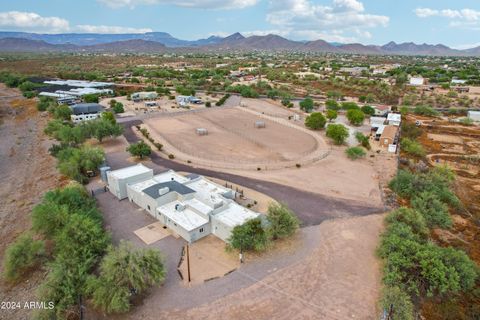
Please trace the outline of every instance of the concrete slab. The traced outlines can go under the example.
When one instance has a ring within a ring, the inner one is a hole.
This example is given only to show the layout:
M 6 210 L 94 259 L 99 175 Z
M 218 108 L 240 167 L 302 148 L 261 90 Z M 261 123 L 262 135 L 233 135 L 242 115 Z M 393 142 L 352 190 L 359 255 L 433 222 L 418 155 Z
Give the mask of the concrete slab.
M 134 231 L 135 235 L 141 239 L 144 243 L 148 245 L 156 242 L 162 239 L 171 235 L 171 234 L 168 229 L 164 229 L 164 225 L 159 222 L 156 222 L 139 229 L 138 229 Z

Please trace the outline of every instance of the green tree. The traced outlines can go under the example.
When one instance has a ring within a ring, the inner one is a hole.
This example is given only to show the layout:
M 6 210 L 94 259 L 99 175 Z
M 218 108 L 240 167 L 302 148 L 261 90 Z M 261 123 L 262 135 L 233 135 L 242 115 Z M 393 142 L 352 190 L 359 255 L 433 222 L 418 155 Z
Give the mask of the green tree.
M 125 241 L 121 241 L 118 248 L 109 247 L 105 256 L 102 260 L 100 266 L 100 273 L 98 277 L 90 277 L 87 286 L 87 291 L 92 297 L 93 304 L 107 313 L 120 313 L 129 311 L 131 305 L 130 300 L 133 294 L 139 294 L 150 287 L 156 285 L 160 284 L 165 280 L 166 271 L 161 257 L 158 251 L 153 249 L 134 250 L 132 246 Z
M 350 147 L 345 150 L 345 152 L 348 158 L 352 160 L 355 160 L 366 156 L 366 153 L 364 149 L 360 147 Z
M 361 110 L 357 109 L 351 109 L 347 111 L 347 115 L 346 113 L 347 118 L 352 125 L 358 126 L 364 123 L 365 115 Z
M 429 234 L 429 230 L 427 224 L 423 215 L 417 211 L 410 208 L 402 207 L 389 213 L 386 219 L 387 224 L 402 223 L 408 225 L 411 229 L 413 233 L 420 236 L 422 239 L 426 239 Z
M 327 109 L 329 110 L 333 110 L 337 111 L 341 108 L 337 101 L 335 100 L 327 100 L 325 104 Z
M 295 214 L 284 204 L 271 203 L 268 208 L 267 220 L 269 221 L 269 225 L 267 231 L 269 235 L 272 239 L 285 238 L 290 236 L 295 233 L 299 226 L 299 221 Z
M 326 119 L 322 113 L 318 112 L 314 112 L 307 116 L 305 120 L 305 126 L 313 130 L 319 130 L 324 128 L 326 123 Z
M 56 104 L 52 97 L 41 96 L 40 95 L 39 100 L 37 103 L 37 110 L 40 111 L 45 111 L 51 106 Z
M 375 113 L 375 109 L 372 107 L 367 105 L 362 107 L 361 106 L 361 111 L 365 114 L 371 116 L 373 116 Z
M 345 141 L 349 136 L 349 132 L 347 128 L 344 125 L 340 124 L 329 124 L 327 127 L 326 132 L 326 136 L 330 138 L 334 141 L 335 144 L 340 145 L 344 143 Z
M 96 119 L 83 124 L 85 126 L 85 130 L 89 133 L 90 136 L 96 138 L 100 142 L 102 142 L 104 138 L 109 137 L 116 137 L 121 135 L 123 131 L 123 127 L 120 125 L 113 122 L 106 117 L 100 119 Z M 116 122 L 114 118 L 113 121 Z
M 56 119 L 69 121 L 71 119 L 71 115 L 72 113 L 70 107 L 67 105 L 62 105 L 64 104 L 56 106 L 53 110 L 53 114 Z
M 16 241 L 9 245 L 5 252 L 4 261 L 4 276 L 9 281 L 16 281 L 28 270 L 40 262 L 45 253 L 45 243 L 41 240 L 34 240 L 31 234 L 26 233 L 20 236 Z
M 57 232 L 63 228 L 67 224 L 69 212 L 67 207 L 59 205 L 49 202 L 39 204 L 33 208 L 32 213 L 32 229 L 37 232 L 44 235 L 48 239 L 53 238 Z
M 299 103 L 301 109 L 308 113 L 312 111 L 314 107 L 314 103 L 312 99 L 310 98 L 306 98 Z
M 101 119 L 103 120 L 107 120 L 113 124 L 116 124 L 116 120 L 115 115 L 111 112 L 103 112 L 101 115 Z M 83 122 L 85 123 L 83 124 L 88 123 L 86 124 L 91 123 L 94 121 L 91 121 L 87 122 Z
M 127 148 L 127 150 L 132 156 L 136 156 L 140 158 L 140 159 L 144 159 L 142 158 L 150 155 L 152 151 L 149 145 L 142 141 L 140 141 L 140 142 L 132 144 Z
M 59 171 L 64 175 L 73 179 L 81 183 L 85 183 L 88 182 L 87 172 L 92 171 L 96 171 L 99 165 L 103 163 L 105 159 L 105 155 L 102 149 L 88 146 L 83 146 L 80 148 L 67 148 L 59 151 L 57 157 L 59 161 L 58 164 Z
M 262 225 L 262 222 L 260 218 L 256 218 L 247 221 L 242 225 L 234 227 L 234 228 L 230 237 L 227 241 L 230 247 L 240 250 L 248 250 L 261 251 L 266 249 L 268 242 L 268 238 L 267 234 Z
M 327 109 L 326 112 L 326 117 L 330 122 L 338 117 L 338 114 L 336 110 L 331 109 Z
M 115 99 L 111 99 L 109 103 L 110 107 L 110 108 L 114 108 L 115 104 L 116 106 L 117 101 Z
M 85 103 L 98 103 L 99 101 L 99 95 L 97 94 L 88 94 L 83 96 L 83 99 Z

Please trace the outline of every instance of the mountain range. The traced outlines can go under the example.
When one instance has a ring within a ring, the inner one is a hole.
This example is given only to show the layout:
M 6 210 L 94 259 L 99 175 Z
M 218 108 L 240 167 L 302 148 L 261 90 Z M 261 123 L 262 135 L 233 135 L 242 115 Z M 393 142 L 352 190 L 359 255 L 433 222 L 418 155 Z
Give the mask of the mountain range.
M 177 51 L 280 51 L 342 53 L 380 55 L 420 55 L 443 56 L 480 56 L 480 47 L 464 50 L 457 50 L 441 44 L 434 45 L 428 44 L 402 43 L 398 44 L 392 41 L 382 46 L 374 45 L 365 45 L 358 43 L 346 44 L 330 43 L 323 40 L 307 41 L 293 41 L 274 34 L 245 37 L 238 32 L 226 37 L 212 36 L 206 39 L 192 40 L 184 40 L 178 39 L 165 32 L 151 32 L 140 34 L 100 34 L 80 33 L 58 34 L 42 34 L 19 32 L 0 32 L 0 52 L 143 52 L 147 53 Z

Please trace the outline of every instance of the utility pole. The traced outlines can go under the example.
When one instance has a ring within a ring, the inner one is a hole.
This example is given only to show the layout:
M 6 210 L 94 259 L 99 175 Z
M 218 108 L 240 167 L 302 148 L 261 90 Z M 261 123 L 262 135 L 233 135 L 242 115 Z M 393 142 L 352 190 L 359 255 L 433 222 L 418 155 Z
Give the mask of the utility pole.
M 187 263 L 187 267 L 188 283 L 192 282 L 191 281 L 190 264 L 189 253 L 189 245 L 187 242 L 186 249 Z

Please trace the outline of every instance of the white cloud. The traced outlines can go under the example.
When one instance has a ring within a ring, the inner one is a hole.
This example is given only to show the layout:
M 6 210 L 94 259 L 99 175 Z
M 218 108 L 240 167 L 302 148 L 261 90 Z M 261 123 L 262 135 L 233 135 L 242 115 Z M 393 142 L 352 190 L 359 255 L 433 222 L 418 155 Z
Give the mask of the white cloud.
M 466 8 L 461 10 L 451 9 L 447 9 L 439 10 L 428 8 L 418 8 L 413 11 L 418 17 L 422 18 L 439 17 L 449 19 L 452 21 L 449 24 L 450 27 L 460 27 L 468 29 L 479 30 L 480 28 L 480 11 L 475 10 Z
M 364 29 L 379 27 L 386 27 L 389 22 L 389 17 L 385 16 L 366 13 L 363 3 L 357 0 L 335 0 L 329 5 L 319 5 L 310 0 L 270 0 L 270 10 L 266 18 L 269 23 L 276 26 L 284 30 L 289 30 L 289 34 L 295 36 L 303 36 L 307 40 L 312 40 L 320 38 L 326 39 L 329 41 L 358 41 L 358 38 L 370 38 L 372 34 Z
M 174 5 L 180 7 L 194 8 L 205 9 L 239 9 L 251 6 L 257 4 L 259 0 L 176 0 L 178 1 L 172 0 L 96 0 L 112 8 L 117 8 L 126 7 L 133 8 L 140 5 L 146 5 L 163 4 Z
M 79 32 L 92 33 L 116 34 L 127 33 L 141 33 L 152 32 L 153 30 L 149 28 L 136 28 L 116 26 L 94 25 L 76 25 L 75 30 Z
M 43 32 L 64 32 L 69 30 L 69 23 L 67 20 L 57 17 L 42 17 L 36 13 L 30 12 L 8 11 L 10 12 L 0 12 L 0 27 L 8 29 L 12 29 L 24 31 Z

